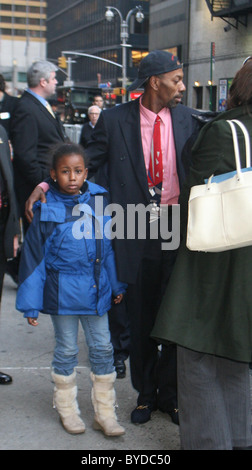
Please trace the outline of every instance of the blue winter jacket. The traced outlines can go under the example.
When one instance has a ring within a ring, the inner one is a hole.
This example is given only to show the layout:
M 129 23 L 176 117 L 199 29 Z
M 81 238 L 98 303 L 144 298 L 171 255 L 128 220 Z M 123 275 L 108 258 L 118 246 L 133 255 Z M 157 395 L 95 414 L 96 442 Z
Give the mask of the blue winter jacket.
M 47 193 L 47 203 L 38 203 L 35 211 L 33 220 L 27 232 L 22 248 L 19 273 L 19 284 L 16 301 L 16 308 L 24 313 L 25 317 L 37 318 L 39 312 L 62 315 L 103 315 L 111 308 L 112 294 L 116 296 L 125 292 L 127 285 L 119 282 L 117 278 L 115 260 L 110 237 L 106 237 L 104 231 L 108 230 L 111 217 L 103 215 L 106 192 L 103 188 L 88 181 L 84 186 L 86 190 L 83 194 L 72 196 L 62 194 L 52 186 Z

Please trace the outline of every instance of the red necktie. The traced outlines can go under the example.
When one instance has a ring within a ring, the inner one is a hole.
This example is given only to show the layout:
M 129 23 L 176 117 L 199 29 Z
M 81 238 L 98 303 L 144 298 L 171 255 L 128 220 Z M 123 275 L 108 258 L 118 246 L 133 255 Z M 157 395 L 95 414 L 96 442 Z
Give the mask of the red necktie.
M 154 126 L 152 145 L 148 175 L 148 183 L 149 189 L 159 185 L 160 189 L 162 185 L 163 173 L 162 154 L 161 145 L 160 122 L 160 117 L 157 115 Z

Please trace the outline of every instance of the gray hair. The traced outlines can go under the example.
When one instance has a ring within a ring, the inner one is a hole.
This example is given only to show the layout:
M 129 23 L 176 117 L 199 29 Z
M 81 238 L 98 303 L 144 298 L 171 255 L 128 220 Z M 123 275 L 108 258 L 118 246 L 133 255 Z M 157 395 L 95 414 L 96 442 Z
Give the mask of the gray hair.
M 27 82 L 29 87 L 32 88 L 37 87 L 39 84 L 41 79 L 43 78 L 48 81 L 52 72 L 56 72 L 57 71 L 57 67 L 52 63 L 48 61 L 42 60 L 41 61 L 37 61 L 33 63 L 27 72 Z
M 102 110 L 98 107 L 100 106 L 95 105 L 91 105 L 88 109 L 88 113 L 89 115 L 92 111 L 93 110 L 97 111 L 100 115 L 101 111 Z

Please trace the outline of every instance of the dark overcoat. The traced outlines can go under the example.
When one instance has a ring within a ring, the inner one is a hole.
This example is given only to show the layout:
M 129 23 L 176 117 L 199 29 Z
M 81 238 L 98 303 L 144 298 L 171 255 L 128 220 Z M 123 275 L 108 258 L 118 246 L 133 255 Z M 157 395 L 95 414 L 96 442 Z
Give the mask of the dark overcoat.
M 120 206 L 124 212 L 124 233 L 121 239 L 115 238 L 114 244 L 117 266 L 118 277 L 122 282 L 134 283 L 137 277 L 139 265 L 144 253 L 145 240 L 137 237 L 133 239 L 127 238 L 127 210 L 130 204 L 135 205 L 142 204 L 146 207 L 150 202 L 150 198 L 141 138 L 139 100 L 137 99 L 102 112 L 92 134 L 92 138 L 86 150 L 89 160 L 89 169 L 94 172 L 103 164 L 108 164 L 108 189 L 110 194 L 111 202 Z M 192 115 L 198 113 L 182 104 L 171 110 L 173 129 L 176 151 L 177 170 L 180 186 L 184 183 L 186 174 L 187 162 L 183 161 L 183 149 L 193 133 L 199 130 L 199 122 Z
M 16 199 L 14 188 L 13 170 L 12 165 L 10 154 L 10 150 L 8 141 L 8 137 L 4 128 L 0 124 L 0 168 L 1 176 L 4 182 L 5 189 L 7 193 L 8 199 L 8 216 L 7 220 L 5 224 L 4 233 L 4 254 L 5 258 L 13 258 L 14 255 L 13 250 L 13 242 L 14 236 L 19 234 L 20 231 L 18 215 Z
M 247 109 L 240 107 L 221 114 L 214 120 L 203 128 L 193 148 L 192 167 L 188 178 L 181 194 L 181 221 L 182 241 L 172 275 L 161 305 L 152 334 L 154 338 L 163 343 L 174 342 L 182 346 L 199 352 L 208 353 L 235 360 L 247 362 L 251 362 L 252 339 L 252 247 L 241 248 L 219 253 L 203 253 L 189 251 L 186 247 L 186 234 L 188 202 L 190 188 L 195 185 L 204 183 L 204 179 L 209 177 L 213 174 L 217 175 L 231 171 L 235 169 L 235 161 L 231 131 L 226 119 L 238 119 L 245 124 L 252 138 L 252 116 Z M 238 130 L 241 153 L 242 166 L 245 167 L 245 150 L 243 134 Z
M 85 148 L 86 148 L 88 143 L 91 138 L 92 132 L 93 132 L 93 128 L 90 124 L 89 121 L 82 126 L 80 138 L 79 143 Z

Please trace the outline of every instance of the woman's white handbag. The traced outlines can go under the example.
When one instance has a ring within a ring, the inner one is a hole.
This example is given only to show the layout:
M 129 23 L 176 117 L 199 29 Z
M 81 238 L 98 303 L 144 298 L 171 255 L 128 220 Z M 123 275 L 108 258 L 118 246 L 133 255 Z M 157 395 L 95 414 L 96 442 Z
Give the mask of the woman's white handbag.
M 211 176 L 205 184 L 192 187 L 190 194 L 188 205 L 187 248 L 192 251 L 215 252 L 219 252 L 252 245 L 252 176 L 250 142 L 250 137 L 246 128 L 240 121 L 236 120 L 227 121 L 231 127 L 233 139 L 236 165 L 236 171 L 217 176 Z M 246 168 L 241 170 L 240 155 L 235 123 L 240 126 L 244 134 L 246 150 Z

